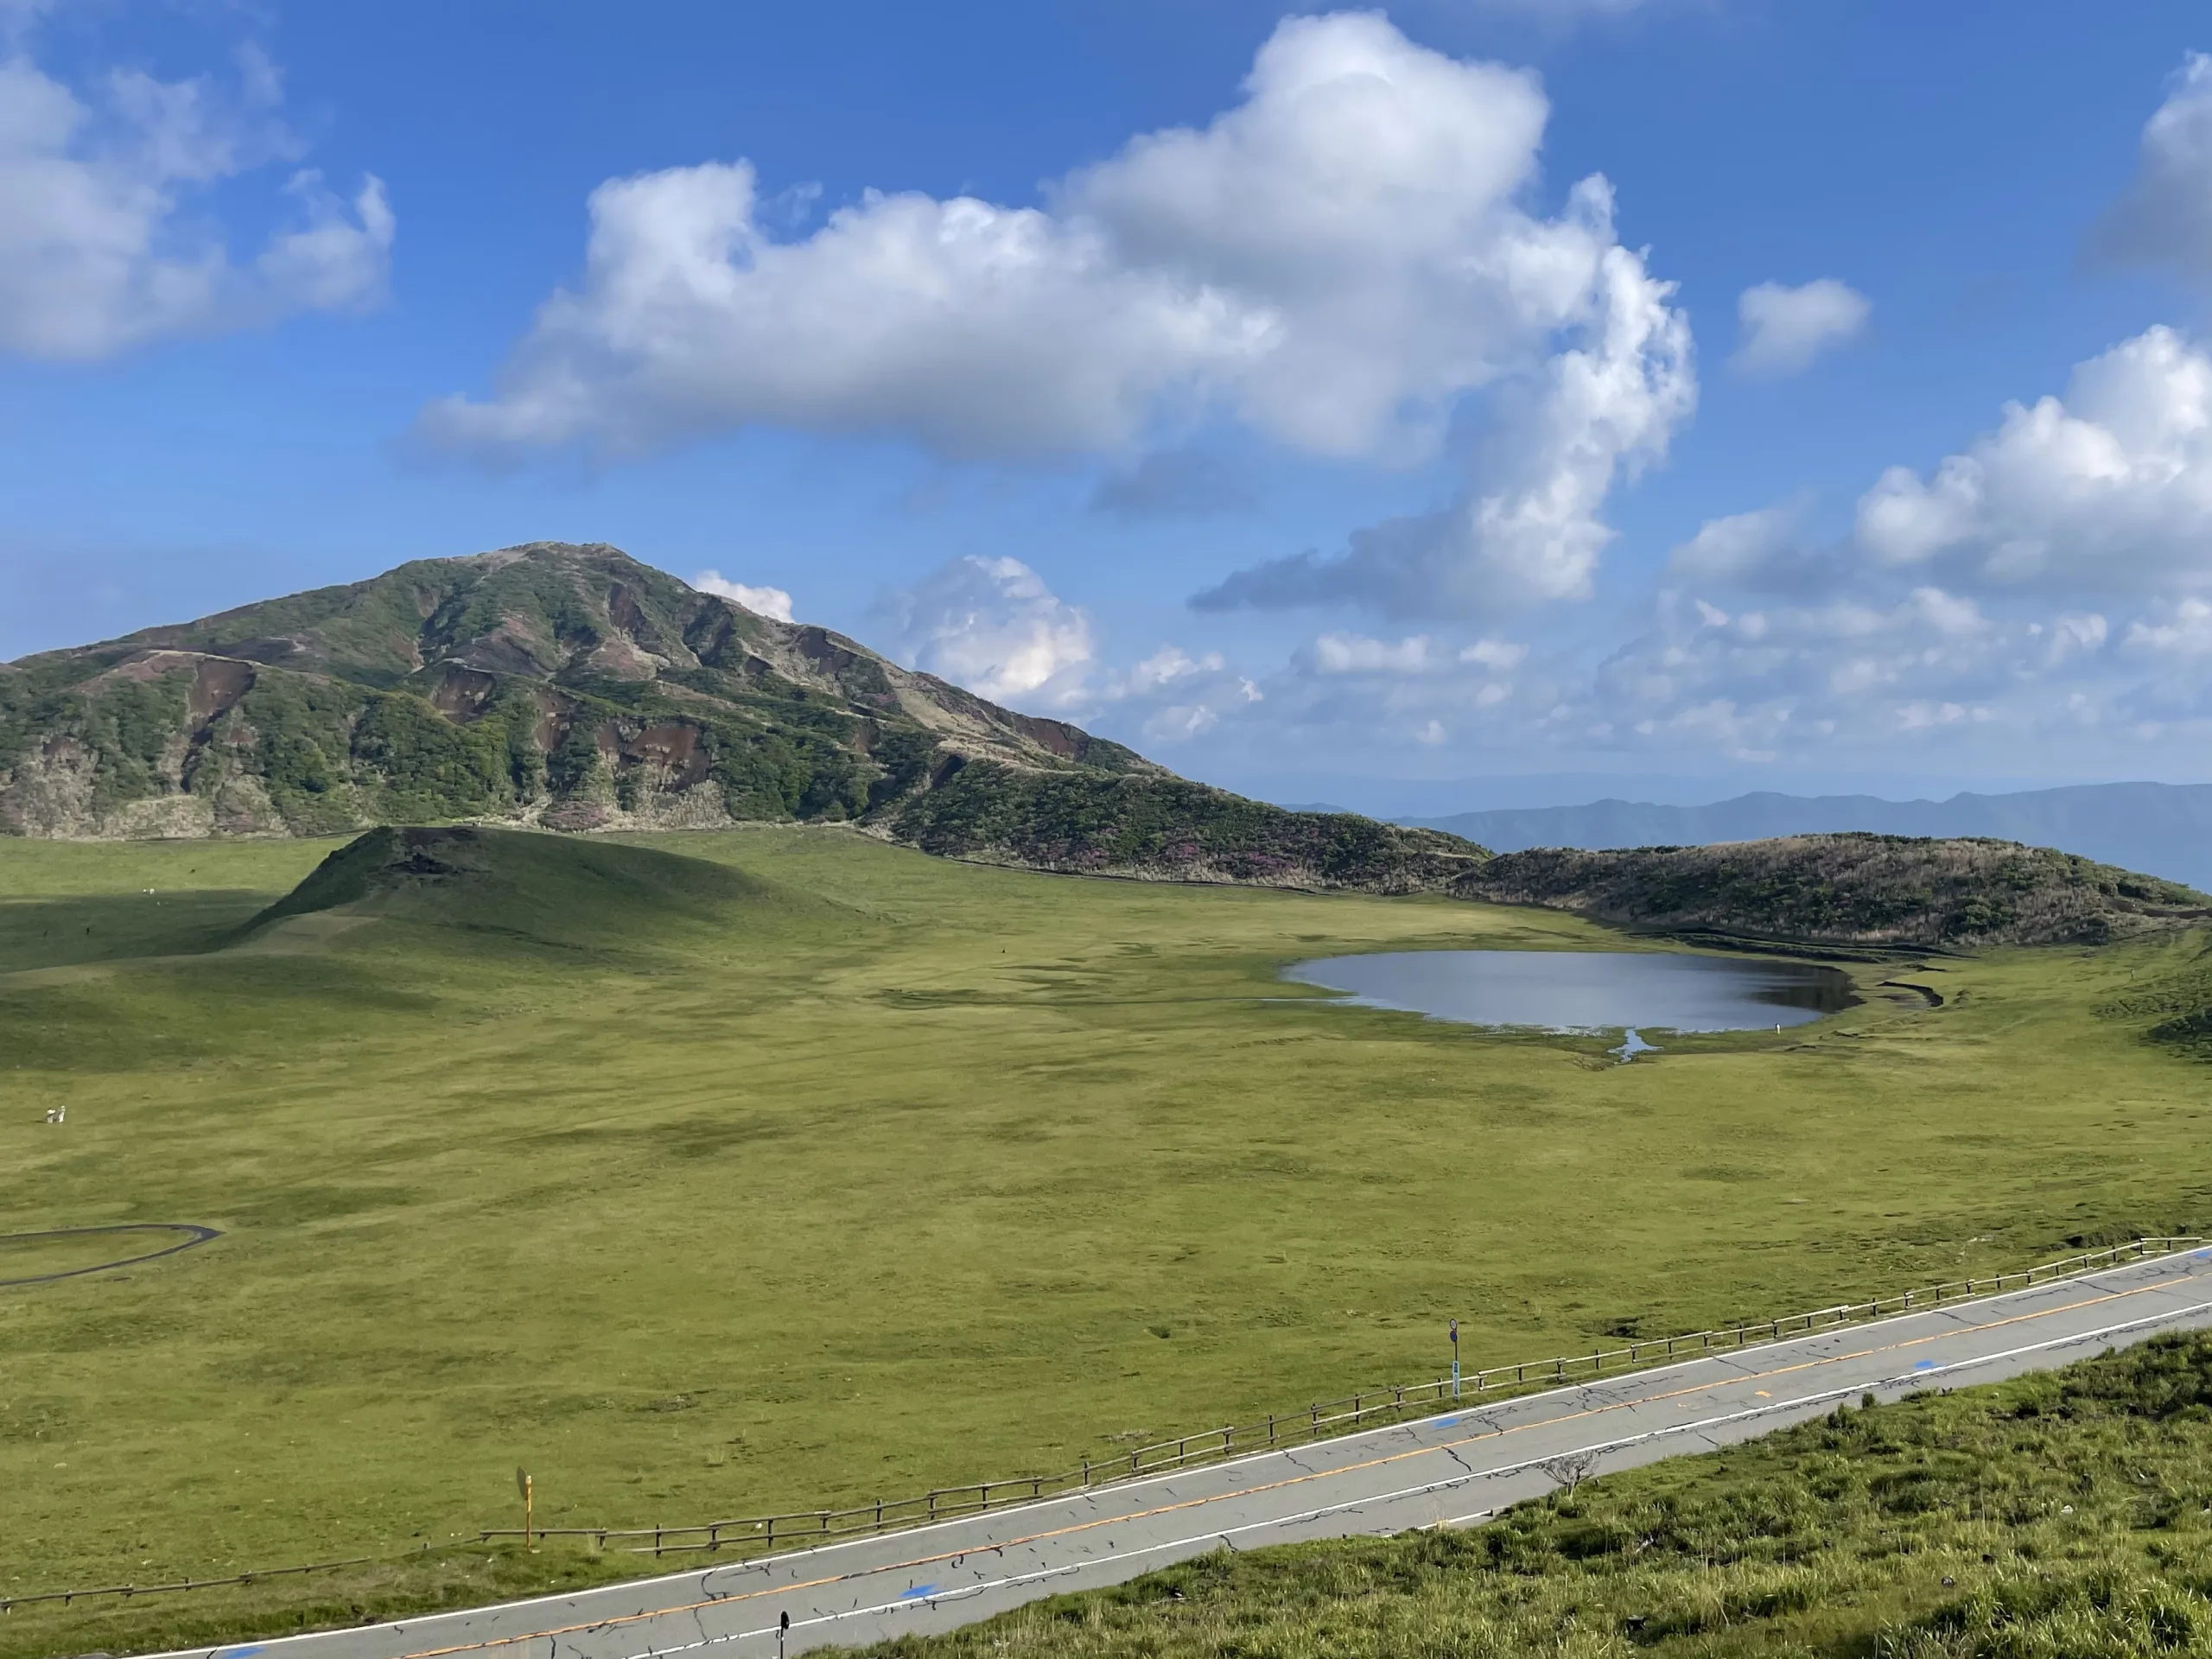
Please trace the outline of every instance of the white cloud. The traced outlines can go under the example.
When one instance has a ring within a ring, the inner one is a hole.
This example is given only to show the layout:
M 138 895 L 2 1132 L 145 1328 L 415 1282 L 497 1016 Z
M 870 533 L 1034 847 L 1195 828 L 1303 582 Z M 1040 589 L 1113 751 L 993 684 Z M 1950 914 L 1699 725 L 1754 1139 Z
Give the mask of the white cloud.
M 1765 282 L 1745 289 L 1738 298 L 1739 345 L 1731 361 L 1739 371 L 1752 375 L 1777 376 L 1800 372 L 1827 350 L 1859 334 L 1872 313 L 1866 298 L 1839 280 L 1822 277 L 1796 287 Z
M 1904 737 L 1919 742 L 1950 728 L 1981 730 L 1985 747 L 1996 729 L 2022 744 L 2056 727 L 2079 728 L 2116 696 L 2106 618 L 2074 611 L 2039 620 L 1989 614 L 1974 598 L 1930 585 L 1915 588 L 1889 603 L 1841 597 L 1817 604 L 1733 612 L 1662 594 L 1650 632 L 1624 647 L 1604 664 L 1589 690 L 1592 710 L 1649 747 L 1704 750 L 1742 760 L 1783 757 L 1802 761 L 1855 747 L 1866 751 Z
M 1255 682 L 1233 669 L 1219 652 L 1209 652 L 1197 657 L 1170 643 L 1126 670 L 1108 675 L 1098 699 L 1101 707 L 1112 709 L 1117 718 L 1134 721 L 1143 741 L 1159 745 L 1184 742 L 1214 730 L 1226 716 L 1242 714 L 1266 699 Z
M 1926 479 L 1901 466 L 1886 472 L 1858 506 L 1858 544 L 1878 567 L 1944 571 L 1948 580 L 1986 588 L 2100 591 L 2192 589 L 2212 586 L 2212 360 L 2169 327 L 2156 327 L 2075 368 L 2064 400 L 2047 396 L 2031 406 L 2007 404 L 1999 427 L 1944 461 Z
M 2192 52 L 2170 82 L 2167 97 L 2143 130 L 2138 173 L 2090 235 L 2092 254 L 2119 264 L 2166 265 L 2199 281 L 2212 282 L 2212 56 Z
M 1498 467 L 1446 537 L 1497 549 L 1497 568 L 1540 590 L 1579 589 L 1605 532 L 1586 521 L 1623 456 L 1655 453 L 1688 398 L 1688 332 L 1636 258 L 1614 244 L 1603 181 L 1586 182 L 1561 219 L 1537 219 L 1513 204 L 1534 175 L 1548 106 L 1531 75 L 1421 49 L 1375 13 L 1285 19 L 1258 53 L 1239 103 L 1204 128 L 1154 131 L 1049 187 L 1042 209 L 909 194 L 864 195 L 804 239 L 779 242 L 762 222 L 750 164 L 712 162 L 607 182 L 595 192 L 583 280 L 547 301 L 486 401 L 450 397 L 423 412 L 432 439 L 477 449 L 578 442 L 619 453 L 753 422 L 832 433 L 890 432 L 962 458 L 1117 452 L 1217 410 L 1309 454 L 1408 461 L 1433 453 L 1463 395 L 1497 383 L 1535 383 L 1525 453 Z M 1561 330 L 1582 345 L 1553 357 Z
M 964 556 L 949 561 L 912 589 L 892 596 L 887 604 L 902 655 L 912 664 L 995 701 L 1019 700 L 1063 707 L 1082 696 L 1084 678 L 1096 654 L 1088 616 L 1055 597 L 1036 571 L 1016 559 Z
M 709 569 L 692 576 L 690 584 L 696 590 L 728 599 L 758 614 L 786 622 L 793 621 L 792 598 L 788 591 L 771 586 L 754 586 L 725 579 L 718 570 Z
M 1346 632 L 1330 632 L 1316 638 L 1311 652 L 1314 671 L 1325 675 L 1370 673 L 1403 674 L 1421 671 L 1432 664 L 1432 643 L 1426 636 L 1412 636 L 1393 643 Z
M 1556 327 L 1575 325 L 1577 342 L 1542 363 L 1506 397 L 1493 434 L 1469 458 L 1467 483 L 1451 506 L 1428 514 L 1389 520 L 1353 533 L 1348 555 L 1326 561 L 1310 552 L 1243 570 L 1192 601 L 1201 610 L 1360 602 L 1394 616 L 1478 617 L 1543 601 L 1587 599 L 1603 550 L 1615 535 L 1599 516 L 1616 480 L 1663 455 L 1674 428 L 1691 412 L 1697 397 L 1688 320 L 1668 303 L 1674 288 L 1649 276 L 1641 258 L 1612 241 L 1611 189 L 1596 179 L 1576 187 L 1565 217 L 1541 228 L 1558 295 L 1573 298 L 1523 341 L 1532 353 Z
M 2132 652 L 2190 658 L 2212 658 L 2212 603 L 2190 596 L 2173 606 L 2163 620 L 2139 619 L 2131 624 L 2126 638 L 2126 646 Z
M 313 172 L 296 172 L 286 188 L 296 203 L 295 225 L 276 232 L 249 264 L 236 264 L 219 238 L 185 210 L 192 193 L 245 173 L 289 150 L 292 143 L 266 110 L 279 88 L 266 59 L 246 54 L 243 99 L 232 103 L 207 79 L 164 83 L 137 71 L 112 71 L 88 100 L 18 54 L 0 61 L 0 350 L 54 359 L 97 359 L 159 338 L 256 326 L 301 310 L 353 311 L 375 305 L 384 296 L 396 225 L 381 181 L 369 176 L 349 201 L 340 201 Z
M 1485 638 L 1463 648 L 1458 652 L 1458 661 L 1463 664 L 1474 664 L 1500 671 L 1510 672 L 1528 658 L 1529 649 L 1524 645 Z
M 1755 580 L 1789 549 L 1799 514 L 1792 507 L 1778 506 L 1707 520 L 1690 540 L 1672 549 L 1668 564 L 1670 573 L 1681 578 L 1735 585 Z

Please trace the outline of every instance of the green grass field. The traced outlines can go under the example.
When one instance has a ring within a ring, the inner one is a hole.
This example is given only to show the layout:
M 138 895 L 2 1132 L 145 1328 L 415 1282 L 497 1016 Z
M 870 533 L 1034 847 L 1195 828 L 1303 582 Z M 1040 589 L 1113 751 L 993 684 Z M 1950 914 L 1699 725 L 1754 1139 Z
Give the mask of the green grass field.
M 1343 1007 L 1274 978 L 1300 956 L 1404 946 L 1618 947 L 1618 938 L 1566 916 L 1449 903 L 1063 879 L 947 863 L 836 830 L 765 829 L 657 840 L 743 874 L 646 929 L 625 924 L 599 886 L 455 929 L 402 907 L 368 919 L 307 915 L 211 955 L 207 950 L 308 873 L 333 842 L 88 846 L 0 841 L 0 1232 L 147 1221 L 203 1223 L 226 1236 L 161 1262 L 0 1293 L 0 1595 L 374 1554 L 381 1564 L 325 1579 L 7 1615 L 0 1656 L 124 1649 L 471 1599 L 652 1564 L 457 1548 L 480 1527 L 517 1524 L 516 1465 L 535 1472 L 542 1524 L 628 1526 L 855 1501 L 1036 1468 L 1443 1367 L 1443 1321 L 1457 1315 L 1471 1364 L 1816 1304 L 2062 1252 L 2069 1239 L 2209 1229 L 2203 1067 L 2094 1010 L 2197 959 L 2201 939 L 1942 962 L 1942 1009 L 1881 1001 L 1792 1033 L 1690 1040 L 1624 1068 L 1595 1039 L 1501 1036 Z

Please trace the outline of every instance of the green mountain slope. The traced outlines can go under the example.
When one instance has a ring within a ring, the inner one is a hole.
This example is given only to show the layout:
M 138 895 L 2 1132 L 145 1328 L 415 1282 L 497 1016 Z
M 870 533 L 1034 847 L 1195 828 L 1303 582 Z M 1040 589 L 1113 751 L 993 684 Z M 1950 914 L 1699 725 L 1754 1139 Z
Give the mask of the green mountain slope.
M 415 562 L 374 578 L 0 666 L 0 832 L 58 838 L 331 833 L 392 823 L 501 822 L 557 829 L 706 827 L 758 820 L 851 821 L 964 855 L 1024 862 L 1049 847 L 1060 867 L 1366 888 L 1434 884 L 1482 853 L 1445 835 L 1275 809 L 1178 779 L 1128 749 L 1062 722 L 1013 713 L 820 627 L 780 622 L 689 586 L 610 547 L 539 543 L 466 558 Z M 1164 814 L 1203 823 L 1204 859 L 1179 859 L 1175 826 L 1144 829 Z M 915 806 L 947 782 L 957 785 L 933 812 Z

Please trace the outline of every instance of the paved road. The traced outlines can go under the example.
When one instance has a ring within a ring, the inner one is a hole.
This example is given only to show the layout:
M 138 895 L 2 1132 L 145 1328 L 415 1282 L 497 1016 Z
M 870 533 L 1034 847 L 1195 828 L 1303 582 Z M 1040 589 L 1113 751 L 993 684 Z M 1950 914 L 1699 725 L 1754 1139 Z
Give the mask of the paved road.
M 2159 1331 L 2212 1325 L 2212 1250 L 2196 1250 L 1986 1299 L 1701 1357 L 1688 1363 L 1440 1414 L 1421 1421 L 895 1534 L 560 1597 L 213 1650 L 217 1659 L 623 1659 L 684 1653 L 707 1659 L 753 1659 L 775 1652 L 779 1615 L 790 1614 L 789 1652 L 948 1629 L 1044 1595 L 1112 1584 L 1204 1551 L 1475 1522 L 1554 1485 L 1537 1464 L 1565 1455 L 1594 1452 L 1602 1471 L 1752 1438 L 1872 1392 L 1887 1401 L 1924 1389 L 1979 1384 L 2139 1340 Z

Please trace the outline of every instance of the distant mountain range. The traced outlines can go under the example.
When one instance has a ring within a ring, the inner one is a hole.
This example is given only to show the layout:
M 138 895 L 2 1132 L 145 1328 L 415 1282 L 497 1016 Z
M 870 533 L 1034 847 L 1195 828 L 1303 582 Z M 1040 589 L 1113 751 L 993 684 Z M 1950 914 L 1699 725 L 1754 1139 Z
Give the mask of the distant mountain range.
M 1607 799 L 1583 805 L 1483 811 L 1439 817 L 1398 819 L 1403 824 L 1440 830 L 1503 853 L 1542 847 L 1598 849 L 1693 845 L 1853 830 L 1931 837 L 1994 837 L 2057 849 L 2212 890 L 2212 785 L 2123 783 L 1989 795 L 1961 793 L 1944 800 L 1891 801 L 1866 795 L 1806 798 L 1761 791 L 1707 805 L 1685 807 Z

